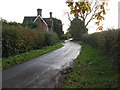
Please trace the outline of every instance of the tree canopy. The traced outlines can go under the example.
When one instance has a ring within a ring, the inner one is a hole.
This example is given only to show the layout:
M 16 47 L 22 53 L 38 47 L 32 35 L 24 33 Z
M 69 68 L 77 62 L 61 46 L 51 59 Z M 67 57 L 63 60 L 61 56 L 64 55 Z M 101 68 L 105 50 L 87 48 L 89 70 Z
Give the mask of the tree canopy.
M 54 18 L 53 19 L 53 26 L 54 32 L 56 32 L 60 38 L 61 36 L 61 35 L 65 34 L 64 33 L 62 29 L 62 24 L 61 20 Z
M 80 19 L 76 17 L 76 18 L 73 19 L 71 23 L 70 30 L 71 31 L 69 31 L 74 40 L 81 40 L 82 39 L 82 35 L 87 32 L 84 30 L 86 30 L 84 24 L 84 22 Z
M 102 26 L 101 21 L 103 21 L 105 19 L 104 16 L 106 13 L 107 8 L 106 7 L 108 4 L 107 0 L 106 1 L 104 0 L 80 0 L 76 2 L 73 0 L 67 0 L 66 2 L 67 4 L 70 9 L 70 14 L 74 14 L 72 15 L 79 17 L 84 23 L 85 27 L 87 27 L 90 22 L 95 19 L 96 21 L 95 20 L 96 25 L 100 26 L 97 28 L 100 30 L 102 30 Z

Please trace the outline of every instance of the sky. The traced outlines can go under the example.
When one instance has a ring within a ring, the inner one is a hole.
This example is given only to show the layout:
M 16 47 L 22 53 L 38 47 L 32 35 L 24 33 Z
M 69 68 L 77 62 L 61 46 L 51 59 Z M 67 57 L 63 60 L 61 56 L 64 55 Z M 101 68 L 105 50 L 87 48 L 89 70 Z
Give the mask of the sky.
M 4 19 L 8 21 L 13 21 L 21 23 L 23 22 L 24 16 L 36 16 L 37 14 L 37 10 L 38 8 L 42 9 L 42 16 L 45 18 L 49 17 L 49 12 L 52 12 L 53 13 L 53 17 L 55 17 L 61 20 L 62 20 L 63 26 L 63 31 L 64 29 L 65 33 L 68 28 L 70 24 L 70 22 L 69 22 L 67 14 L 65 14 L 65 12 L 69 12 L 69 9 L 66 3 L 65 4 L 66 0 L 0 0 L 1 5 L 0 6 L 0 18 Z M 118 28 L 118 1 L 120 1 L 120 0 L 109 0 L 109 4 L 108 9 L 110 9 L 107 13 L 105 17 L 105 21 L 103 22 L 104 30 L 106 30 L 108 28 Z M 88 27 L 89 29 L 89 33 L 97 32 L 96 31 L 97 26 L 95 26 L 94 22 L 91 22 Z

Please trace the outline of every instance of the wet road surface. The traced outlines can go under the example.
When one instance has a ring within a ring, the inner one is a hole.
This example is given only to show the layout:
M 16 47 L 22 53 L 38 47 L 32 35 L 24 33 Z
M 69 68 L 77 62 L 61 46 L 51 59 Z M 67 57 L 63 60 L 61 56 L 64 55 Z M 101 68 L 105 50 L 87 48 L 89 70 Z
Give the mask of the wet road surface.
M 51 88 L 55 87 L 55 84 L 58 83 L 58 75 L 60 71 L 70 65 L 73 61 L 79 55 L 81 47 L 78 43 L 72 42 L 68 40 L 66 40 L 63 47 L 54 51 L 51 52 L 38 57 L 27 62 L 20 64 L 8 69 L 3 71 L 2 73 L 2 77 L 3 81 L 2 82 L 3 88 Z

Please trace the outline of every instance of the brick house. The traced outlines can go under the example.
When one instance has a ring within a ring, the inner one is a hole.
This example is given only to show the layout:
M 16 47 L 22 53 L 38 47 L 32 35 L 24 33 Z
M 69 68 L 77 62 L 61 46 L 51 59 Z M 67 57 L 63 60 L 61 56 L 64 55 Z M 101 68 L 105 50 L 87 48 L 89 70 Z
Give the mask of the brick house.
M 37 16 L 25 16 L 23 22 L 24 23 L 34 22 L 33 23 L 37 22 L 38 25 L 41 30 L 43 30 L 48 31 L 53 30 L 53 23 L 52 12 L 50 12 L 50 17 L 48 18 L 43 18 L 42 15 L 42 9 L 37 9 Z

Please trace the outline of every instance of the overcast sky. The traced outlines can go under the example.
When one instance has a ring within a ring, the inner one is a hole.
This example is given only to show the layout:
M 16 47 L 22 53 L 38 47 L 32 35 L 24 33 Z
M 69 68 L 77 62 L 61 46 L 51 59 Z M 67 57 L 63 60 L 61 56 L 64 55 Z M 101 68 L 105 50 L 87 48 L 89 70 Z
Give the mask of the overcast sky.
M 67 15 L 64 13 L 70 10 L 69 9 L 66 4 L 65 1 L 67 0 L 0 0 L 1 5 L 0 6 L 0 18 L 2 18 L 8 21 L 14 21 L 22 23 L 24 16 L 36 16 L 37 14 L 37 9 L 40 8 L 42 9 L 42 16 L 45 18 L 49 17 L 49 12 L 53 12 L 53 17 L 55 17 L 62 20 L 63 26 L 63 30 L 66 31 L 68 27 L 69 21 Z M 111 9 L 107 12 L 106 18 L 103 24 L 104 24 L 104 29 L 111 28 L 117 28 L 118 26 L 118 1 L 120 1 L 120 0 L 109 0 L 109 7 L 107 8 Z M 95 26 L 94 23 L 91 23 L 89 26 L 89 33 L 95 32 L 96 31 L 96 27 L 93 26 Z

